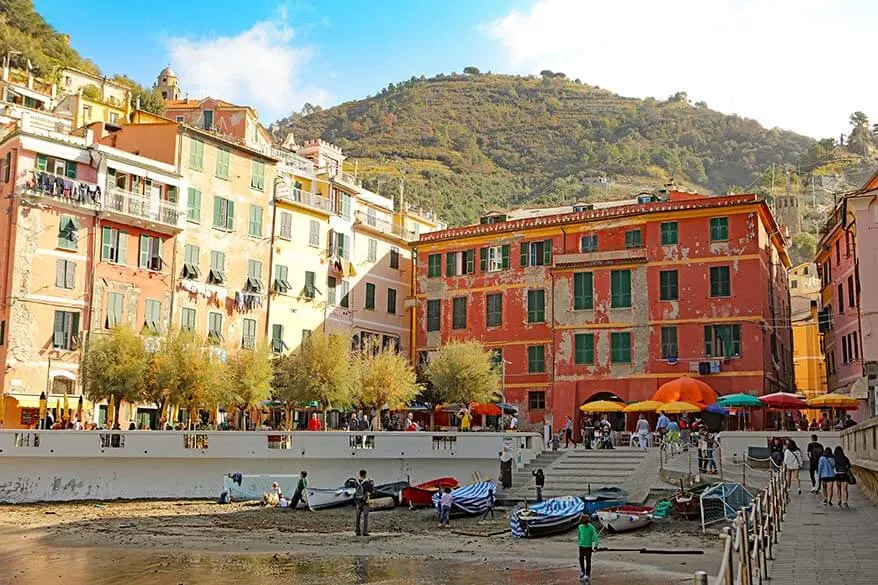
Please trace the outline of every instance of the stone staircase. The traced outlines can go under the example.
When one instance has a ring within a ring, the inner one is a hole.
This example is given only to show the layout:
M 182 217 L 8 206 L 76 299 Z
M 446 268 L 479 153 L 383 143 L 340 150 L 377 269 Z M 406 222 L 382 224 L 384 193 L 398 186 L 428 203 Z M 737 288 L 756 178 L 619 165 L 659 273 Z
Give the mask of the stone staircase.
M 644 453 L 638 449 L 622 448 L 611 450 L 589 450 L 579 448 L 560 450 L 556 453 L 547 452 L 540 455 L 524 468 L 513 473 L 513 488 L 498 492 L 498 499 L 505 501 L 535 501 L 536 492 L 532 472 L 541 467 L 546 477 L 546 484 L 542 494 L 544 498 L 586 494 L 602 487 L 621 487 L 629 491 L 629 499 L 633 502 L 643 501 L 647 497 L 653 477 L 658 471 L 658 452 L 654 450 Z

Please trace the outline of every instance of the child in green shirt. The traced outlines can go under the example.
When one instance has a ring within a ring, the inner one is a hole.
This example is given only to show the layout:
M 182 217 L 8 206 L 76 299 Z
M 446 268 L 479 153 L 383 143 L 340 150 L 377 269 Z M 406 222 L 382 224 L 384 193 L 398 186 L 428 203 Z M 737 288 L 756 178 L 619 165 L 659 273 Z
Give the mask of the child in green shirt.
M 578 530 L 579 562 L 581 571 L 580 577 L 584 582 L 588 582 L 590 578 L 592 552 L 598 549 L 598 533 L 587 514 L 581 514 Z

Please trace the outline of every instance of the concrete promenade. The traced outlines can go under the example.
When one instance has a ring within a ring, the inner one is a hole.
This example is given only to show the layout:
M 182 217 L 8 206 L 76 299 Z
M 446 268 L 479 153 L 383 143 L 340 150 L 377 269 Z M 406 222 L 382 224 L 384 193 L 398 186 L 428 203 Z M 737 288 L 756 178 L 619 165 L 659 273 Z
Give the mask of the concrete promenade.
M 878 510 L 856 486 L 850 486 L 849 509 L 839 509 L 835 504 L 831 507 L 822 505 L 822 496 L 805 492 L 801 496 L 791 491 L 791 502 L 783 525 L 779 543 L 775 548 L 775 560 L 771 566 L 771 584 L 776 585 L 803 585 L 835 583 L 847 585 L 875 585 L 878 580 Z M 806 473 L 802 472 L 803 490 L 807 490 L 810 486 Z

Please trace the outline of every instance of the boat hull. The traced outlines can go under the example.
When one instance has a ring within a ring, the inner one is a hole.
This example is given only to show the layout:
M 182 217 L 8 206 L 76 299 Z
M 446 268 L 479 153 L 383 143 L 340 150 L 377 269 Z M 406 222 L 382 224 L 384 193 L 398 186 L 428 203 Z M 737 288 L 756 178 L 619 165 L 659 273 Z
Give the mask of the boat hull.
M 419 507 L 430 507 L 434 505 L 432 499 L 434 494 L 448 486 L 452 490 L 457 488 L 460 485 L 456 479 L 448 477 L 449 478 L 441 478 L 413 486 L 402 488 L 401 497 L 402 502 L 408 503 L 410 507 L 414 508 Z
M 400 481 L 384 484 L 375 485 L 375 491 L 374 498 L 392 498 L 395 505 L 400 505 L 402 491 L 410 486 L 409 481 Z
M 460 487 L 452 491 L 453 502 L 451 512 L 452 516 L 471 516 L 483 514 L 487 511 L 489 506 L 488 495 L 491 490 L 496 494 L 496 485 L 492 482 L 479 482 L 477 483 Z M 434 507 L 438 506 L 440 493 L 436 492 L 432 497 L 432 504 Z
M 575 527 L 585 509 L 585 504 L 581 498 L 571 496 L 567 497 L 550 499 L 525 508 L 516 509 L 512 514 L 510 520 L 510 526 L 513 537 L 522 538 L 522 537 L 531 538 L 563 533 Z
M 306 491 L 306 498 L 309 508 L 314 511 L 324 509 L 345 506 L 353 504 L 355 492 L 356 480 L 350 478 L 344 485 L 333 488 L 329 488 L 309 487 Z
M 619 533 L 632 531 L 644 528 L 653 522 L 654 515 L 654 508 L 642 506 L 620 506 L 618 507 L 605 509 L 596 513 L 598 519 L 605 528 L 613 532 Z

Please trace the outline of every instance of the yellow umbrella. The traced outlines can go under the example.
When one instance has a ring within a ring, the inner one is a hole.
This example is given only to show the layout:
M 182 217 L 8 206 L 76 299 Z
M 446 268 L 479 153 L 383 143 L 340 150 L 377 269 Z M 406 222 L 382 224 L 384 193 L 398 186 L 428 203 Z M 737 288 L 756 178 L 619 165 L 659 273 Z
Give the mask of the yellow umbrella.
M 583 412 L 608 413 L 611 412 L 622 412 L 625 405 L 619 402 L 602 400 L 584 404 L 579 408 Z
M 70 417 L 70 411 L 69 407 L 68 396 L 66 391 L 63 396 L 63 402 L 62 417 L 67 421 Z
M 39 411 L 40 421 L 39 428 L 43 429 L 46 420 L 47 404 L 47 399 L 44 392 L 40 394 L 39 405 Z
M 663 412 L 673 414 L 700 412 L 706 407 L 703 406 L 681 401 L 677 401 L 663 404 L 658 408 L 656 408 L 655 412 Z
M 817 408 L 834 408 L 852 410 L 859 408 L 859 400 L 848 395 L 828 393 L 807 400 L 807 405 Z
M 0 390 L 0 428 L 4 428 L 3 427 L 5 420 L 5 393 Z
M 60 421 L 60 415 L 61 417 L 60 408 L 61 408 L 60 404 L 60 400 L 56 399 L 56 405 L 54 411 L 54 422 L 56 423 Z
M 647 401 L 636 402 L 628 405 L 623 408 L 623 412 L 629 413 L 633 412 L 637 413 L 642 412 L 656 412 L 664 407 L 666 405 L 661 402 L 653 400 L 645 400 Z
M 107 422 L 110 426 L 110 428 L 113 428 L 115 420 L 115 409 L 116 411 L 115 398 L 111 394 L 107 410 Z

